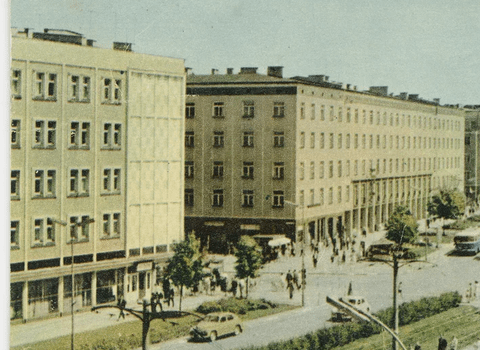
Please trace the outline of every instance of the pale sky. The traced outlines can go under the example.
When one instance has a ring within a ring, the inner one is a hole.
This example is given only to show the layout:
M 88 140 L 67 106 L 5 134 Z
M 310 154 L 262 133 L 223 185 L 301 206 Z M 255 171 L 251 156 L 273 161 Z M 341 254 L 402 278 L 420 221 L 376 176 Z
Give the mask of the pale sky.
M 476 0 L 279 0 L 147 0 L 143 1 L 119 0 L 11 0 L 11 27 L 29 27 L 41 32 L 44 28 L 68 29 L 82 33 L 88 38 L 95 39 L 100 47 L 110 47 L 113 41 L 134 42 L 133 51 L 152 54 L 183 58 L 196 74 L 208 74 L 213 67 L 224 73 L 227 67 L 233 67 L 236 73 L 242 65 L 259 67 L 259 72 L 264 74 L 268 65 L 284 65 L 284 76 L 323 74 L 330 76 L 331 80 L 357 85 L 362 90 L 370 86 L 387 85 L 390 92 L 397 94 L 404 91 L 427 99 L 440 98 L 442 104 L 480 104 L 480 1 Z

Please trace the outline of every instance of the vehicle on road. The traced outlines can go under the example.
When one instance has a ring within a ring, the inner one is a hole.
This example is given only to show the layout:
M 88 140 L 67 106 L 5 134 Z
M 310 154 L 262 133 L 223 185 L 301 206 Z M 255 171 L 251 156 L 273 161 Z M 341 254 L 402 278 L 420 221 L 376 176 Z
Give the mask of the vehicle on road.
M 227 312 L 208 313 L 197 325 L 190 330 L 190 334 L 193 339 L 208 339 L 211 341 L 215 341 L 218 337 L 230 334 L 239 335 L 243 330 L 242 322 L 239 317 L 232 313 Z
M 455 252 L 459 254 L 472 254 L 474 255 L 480 252 L 480 228 L 471 228 L 467 230 L 458 233 L 454 236 Z
M 370 306 L 364 297 L 358 296 L 353 296 L 349 295 L 338 299 L 343 302 L 351 305 L 357 309 L 366 312 L 370 312 Z M 334 322 L 344 322 L 353 321 L 353 316 L 343 310 L 337 308 L 333 308 L 331 315 L 331 320 Z

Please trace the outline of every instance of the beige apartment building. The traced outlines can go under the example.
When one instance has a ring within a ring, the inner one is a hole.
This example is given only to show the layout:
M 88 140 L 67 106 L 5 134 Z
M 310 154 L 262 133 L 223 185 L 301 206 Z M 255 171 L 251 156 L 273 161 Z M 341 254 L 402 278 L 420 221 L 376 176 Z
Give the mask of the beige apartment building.
M 218 252 L 226 251 L 241 235 L 282 234 L 297 241 L 306 226 L 306 242 L 317 241 L 323 242 L 344 241 L 357 235 L 363 249 L 368 233 L 380 228 L 396 205 L 407 205 L 418 219 L 426 217 L 426 204 L 433 190 L 446 186 L 453 186 L 463 190 L 464 148 L 464 111 L 458 108 L 441 106 L 438 99 L 432 102 L 404 93 L 397 96 L 388 93 L 387 87 L 373 87 L 368 91 L 358 91 L 355 86 L 332 82 L 324 75 L 283 78 L 282 67 L 268 67 L 267 74 L 258 74 L 256 68 L 244 67 L 236 75 L 230 67 L 224 75 L 213 69 L 211 75 L 187 74 L 185 144 L 185 231 L 196 233 L 210 250 Z
M 478 205 L 478 201 L 480 193 L 480 166 L 479 162 L 480 150 L 480 105 L 472 105 L 470 106 L 465 106 L 466 111 L 465 132 L 465 193 L 469 201 L 469 204 L 474 204 Z
M 184 238 L 183 175 L 184 152 L 182 138 L 184 131 L 185 77 L 183 60 L 133 53 L 129 43 L 114 43 L 113 49 L 102 49 L 94 46 L 94 42 L 75 32 L 47 29 L 43 32 L 13 30 L 11 54 L 11 243 L 11 318 L 24 320 L 71 312 L 72 300 L 76 310 L 124 298 L 131 304 L 148 295 L 159 276 L 158 272 L 170 254 L 172 245 Z

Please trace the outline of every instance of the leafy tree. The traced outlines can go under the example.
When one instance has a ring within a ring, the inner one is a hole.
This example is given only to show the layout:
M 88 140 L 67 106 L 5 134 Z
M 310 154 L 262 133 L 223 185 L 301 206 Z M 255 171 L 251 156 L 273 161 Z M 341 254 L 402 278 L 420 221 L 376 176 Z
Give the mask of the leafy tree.
M 417 240 L 418 230 L 418 225 L 415 219 L 411 213 L 409 209 L 403 206 L 397 206 L 389 218 L 386 226 L 387 230 L 386 238 L 395 242 L 398 244 L 407 243 L 413 243 Z
M 189 288 L 200 282 L 203 276 L 202 272 L 203 266 L 202 261 L 203 257 L 200 251 L 200 240 L 195 238 L 194 234 L 189 234 L 186 239 L 174 246 L 174 256 L 169 261 L 167 268 L 167 275 L 172 281 L 175 286 L 180 286 L 180 295 L 179 310 L 181 311 L 183 287 Z
M 428 213 L 444 219 L 456 219 L 458 216 L 463 214 L 465 210 L 465 195 L 457 189 L 441 189 L 438 194 L 433 195 L 431 200 L 427 206 Z
M 242 236 L 239 241 L 235 249 L 234 253 L 237 259 L 235 267 L 236 273 L 236 277 L 242 279 L 246 279 L 246 297 L 248 297 L 248 290 L 249 278 L 256 278 L 256 273 L 261 266 L 262 262 L 262 249 L 258 245 L 254 239 L 248 236 Z

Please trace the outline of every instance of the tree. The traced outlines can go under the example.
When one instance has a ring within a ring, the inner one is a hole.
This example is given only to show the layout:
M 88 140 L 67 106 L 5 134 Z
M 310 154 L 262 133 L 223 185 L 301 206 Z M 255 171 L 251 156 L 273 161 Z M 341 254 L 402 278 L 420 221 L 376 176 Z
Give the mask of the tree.
M 200 251 L 200 240 L 195 238 L 194 234 L 189 234 L 185 240 L 175 245 L 174 250 L 174 256 L 169 261 L 167 268 L 167 275 L 172 281 L 175 286 L 180 286 L 180 294 L 179 311 L 181 311 L 183 287 L 189 288 L 200 282 L 203 276 L 202 272 L 203 266 L 202 262 L 203 257 Z
M 465 195 L 457 189 L 440 189 L 438 194 L 433 195 L 431 201 L 428 203 L 427 208 L 429 214 L 445 219 L 456 219 L 458 216 L 463 214 L 465 210 Z
M 418 225 L 415 219 L 411 213 L 409 209 L 403 206 L 397 206 L 388 220 L 386 228 L 387 228 L 387 233 L 386 238 L 395 242 L 398 244 L 407 243 L 412 243 L 416 242 L 418 233 Z
M 246 297 L 248 297 L 248 290 L 249 278 L 256 278 L 256 273 L 261 266 L 262 262 L 262 249 L 258 245 L 254 239 L 248 236 L 242 236 L 239 241 L 235 249 L 235 255 L 237 259 L 235 267 L 236 273 L 236 277 L 242 279 L 246 279 Z

